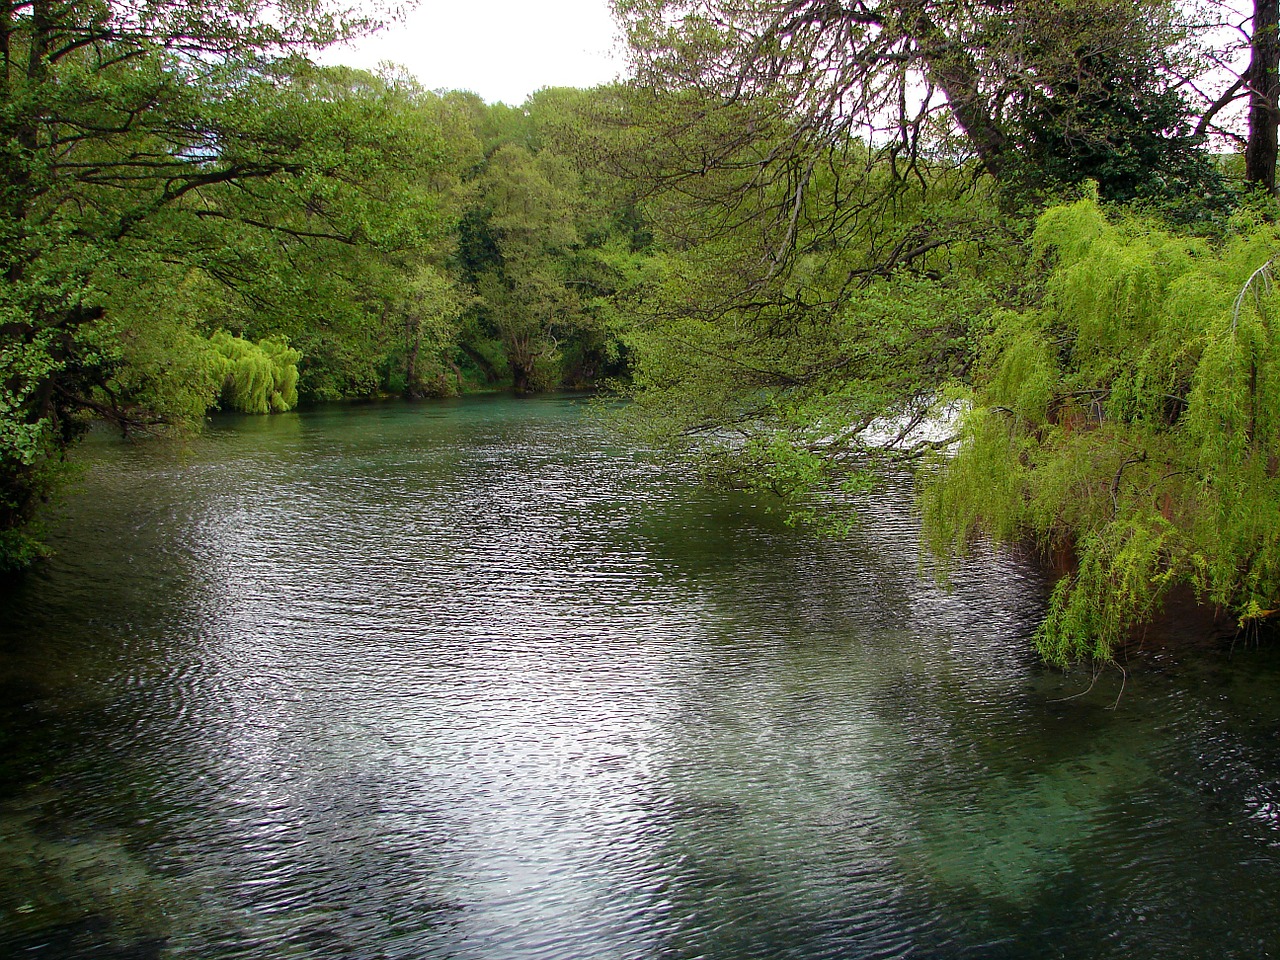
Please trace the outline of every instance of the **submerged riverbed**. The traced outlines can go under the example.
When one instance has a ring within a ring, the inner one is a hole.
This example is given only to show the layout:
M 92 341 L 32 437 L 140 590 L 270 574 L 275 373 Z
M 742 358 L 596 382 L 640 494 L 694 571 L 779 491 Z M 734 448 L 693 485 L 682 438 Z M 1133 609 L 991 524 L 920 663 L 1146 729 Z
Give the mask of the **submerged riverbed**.
M 51 562 L 0 593 L 0 955 L 17 957 L 572 958 L 635 960 L 918 957 L 1261 958 L 1280 952 L 1280 653 L 1273 643 L 1211 642 L 1194 658 L 1148 652 L 1131 665 L 1117 710 L 1120 674 L 1064 676 L 1039 666 L 1028 645 L 1047 590 L 1042 573 L 1012 559 L 974 558 L 945 592 L 920 575 L 909 490 L 887 489 L 867 499 L 859 532 L 836 543 L 788 527 L 756 503 L 703 490 L 620 445 L 570 398 L 334 407 L 267 418 L 224 418 L 191 444 L 124 445 L 98 437 L 84 448 L 81 488 L 60 512 Z

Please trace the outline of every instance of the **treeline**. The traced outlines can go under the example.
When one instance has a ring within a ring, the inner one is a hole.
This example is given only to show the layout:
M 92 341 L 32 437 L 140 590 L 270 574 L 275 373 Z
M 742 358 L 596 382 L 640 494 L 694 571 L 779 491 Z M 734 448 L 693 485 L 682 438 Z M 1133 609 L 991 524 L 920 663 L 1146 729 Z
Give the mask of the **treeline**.
M 441 397 L 479 389 L 508 388 L 520 392 L 589 387 L 625 372 L 620 323 L 611 304 L 633 259 L 649 243 L 623 183 L 592 168 L 579 152 L 595 92 L 566 89 L 544 89 L 519 106 L 487 105 L 472 93 L 424 91 L 407 78 L 306 65 L 334 99 L 368 100 L 378 111 L 367 134 L 371 143 L 399 129 L 417 139 L 416 149 L 372 157 L 372 164 L 396 163 L 357 187 L 372 196 L 361 201 L 361 236 L 323 236 L 274 223 L 265 227 L 259 262 L 268 267 L 270 286 L 242 285 L 225 274 L 211 277 L 220 309 L 203 309 L 204 330 L 224 330 L 255 343 L 288 343 L 297 353 L 298 399 L 316 401 L 382 396 Z M 220 405 L 246 410 L 224 388 Z
M 1174 590 L 1185 590 L 1248 628 L 1280 609 L 1280 328 L 1273 259 L 1280 248 L 1275 191 L 1280 52 L 1275 0 L 1233 3 L 886 0 L 734 0 L 615 0 L 639 71 L 631 92 L 636 133 L 615 163 L 628 179 L 653 186 L 646 207 L 657 237 L 649 290 L 633 299 L 646 319 L 633 333 L 632 423 L 704 469 L 710 478 L 776 495 L 796 514 L 838 528 L 855 521 L 858 499 L 888 468 L 916 470 L 926 545 L 940 574 L 976 544 L 1032 546 L 1075 561 L 1058 583 L 1036 643 L 1050 661 L 1109 660 Z
M 425 91 L 407 76 L 316 66 L 304 54 L 377 24 L 340 3 L 170 0 L 145 5 L 53 0 L 0 0 L 0 567 L 22 566 L 40 553 L 27 525 L 58 478 L 64 453 L 93 421 L 107 421 L 129 434 L 193 427 L 216 408 L 267 413 L 305 402 L 395 394 L 418 398 L 503 386 L 525 391 L 594 384 L 626 368 L 612 296 L 632 259 L 648 242 L 625 186 L 584 162 L 579 133 L 589 92 L 546 90 L 521 107 L 488 106 L 473 94 Z
M 1185 5 L 1164 0 L 848 0 L 614 0 L 638 72 L 631 83 L 591 91 L 546 89 L 519 107 L 486 105 L 473 95 L 424 91 L 407 77 L 318 67 L 299 55 L 371 24 L 323 1 L 167 0 L 146 5 L 0 0 L 0 567 L 28 563 L 39 549 L 27 526 L 70 444 L 96 418 L 132 431 L 195 423 L 212 407 L 265 412 L 312 400 L 384 395 L 439 396 L 490 386 L 526 391 L 612 382 L 629 395 L 625 424 L 721 481 L 774 494 L 796 514 L 839 526 L 887 463 L 919 470 L 926 539 L 941 569 L 976 543 L 1031 543 L 1079 561 L 1058 587 L 1038 642 L 1051 660 L 1105 659 L 1179 587 L 1251 624 L 1280 608 L 1280 339 L 1272 258 L 1280 247 L 1275 190 L 1280 63 L 1275 0 Z

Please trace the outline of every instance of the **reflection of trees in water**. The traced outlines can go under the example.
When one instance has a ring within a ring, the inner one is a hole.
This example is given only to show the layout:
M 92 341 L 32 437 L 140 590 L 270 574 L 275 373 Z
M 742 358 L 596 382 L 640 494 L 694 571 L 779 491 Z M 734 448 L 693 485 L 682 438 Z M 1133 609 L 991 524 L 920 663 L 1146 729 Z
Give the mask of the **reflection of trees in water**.
M 1133 868 L 1108 842 L 1132 797 L 1148 794 L 1156 769 L 1149 755 L 1159 717 L 1144 709 L 1112 711 L 1122 678 L 1108 673 L 1085 698 L 1064 700 L 1088 687 L 1089 676 L 1048 673 L 1038 664 L 1028 642 L 1040 614 L 1046 577 L 1018 561 L 983 557 L 954 574 L 950 593 L 918 578 L 910 505 L 880 500 L 852 539 L 840 542 L 814 540 L 748 515 L 717 516 L 694 498 L 692 530 L 665 558 L 664 572 L 707 600 L 711 615 L 703 654 L 683 664 L 678 703 L 664 725 L 649 811 L 658 820 L 671 871 L 666 892 L 670 955 L 751 955 L 760 944 L 786 945 L 796 956 L 839 956 L 841 951 L 882 949 L 906 926 L 915 926 L 920 950 L 1000 937 L 1029 948 L 1054 948 L 1065 929 L 1075 938 L 1097 912 L 1097 885 L 1133 888 Z M 1101 855 L 1113 866 L 1107 878 L 1095 871 Z M 1042 918 L 1044 932 L 1024 924 L 1028 914 Z M 1166 887 L 1162 910 L 1175 899 Z
M 886 644 L 910 634 L 915 658 L 931 656 L 931 650 L 914 642 L 922 636 L 935 640 L 952 639 L 956 661 L 976 661 L 988 673 L 1011 661 L 1020 673 L 1028 660 L 1023 649 L 1041 611 L 1046 587 L 1040 570 L 1019 560 L 976 554 L 966 566 L 953 571 L 948 588 L 939 587 L 921 561 L 912 490 L 907 482 L 894 482 L 856 503 L 857 522 L 846 537 L 831 537 L 792 527 L 744 495 L 687 488 L 635 518 L 629 532 L 645 549 L 663 578 L 677 581 L 715 606 L 730 621 L 741 620 L 753 630 L 796 639 L 857 636 L 865 643 Z

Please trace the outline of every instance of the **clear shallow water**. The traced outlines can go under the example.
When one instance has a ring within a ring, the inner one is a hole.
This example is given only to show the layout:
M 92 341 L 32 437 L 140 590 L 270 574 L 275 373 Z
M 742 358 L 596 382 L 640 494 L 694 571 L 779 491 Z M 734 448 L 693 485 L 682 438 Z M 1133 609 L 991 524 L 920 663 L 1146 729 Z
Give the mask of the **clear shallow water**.
M 619 447 L 571 401 L 486 398 L 451 403 L 337 408 L 265 419 L 225 419 L 188 446 L 89 444 L 82 492 L 64 508 L 51 564 L 0 593 L 0 957 L 568 958 L 1267 957 L 1280 953 L 1280 652 L 1275 645 L 1211 643 L 1190 659 L 1153 652 L 1131 666 L 1118 711 L 1119 674 L 1089 681 L 1042 670 L 1026 647 L 1045 593 L 1041 574 L 1012 560 L 975 559 L 945 593 L 919 577 L 909 493 L 891 489 L 869 500 L 860 534 L 836 544 L 789 529 L 749 501 L 708 494 Z

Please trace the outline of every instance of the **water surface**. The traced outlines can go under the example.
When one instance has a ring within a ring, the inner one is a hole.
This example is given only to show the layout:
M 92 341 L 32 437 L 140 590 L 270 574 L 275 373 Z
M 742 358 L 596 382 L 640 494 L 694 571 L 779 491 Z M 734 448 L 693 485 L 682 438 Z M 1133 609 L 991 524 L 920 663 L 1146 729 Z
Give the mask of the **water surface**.
M 1161 653 L 1158 635 L 1122 679 L 1046 672 L 1027 649 L 1047 589 L 1042 573 L 1012 558 L 974 558 L 946 592 L 920 576 L 909 490 L 894 485 L 867 499 L 859 532 L 838 544 L 788 527 L 759 503 L 703 490 L 611 437 L 572 399 L 482 398 L 444 403 L 339 407 L 267 418 L 224 418 L 191 444 L 124 445 L 98 437 L 83 450 L 84 478 L 53 531 L 58 557 L 0 594 L 0 955 L 17 957 L 614 958 L 621 960 L 924 957 L 1272 957 L 1280 944 L 1280 657 L 1275 643 L 1208 642 L 1196 656 Z

